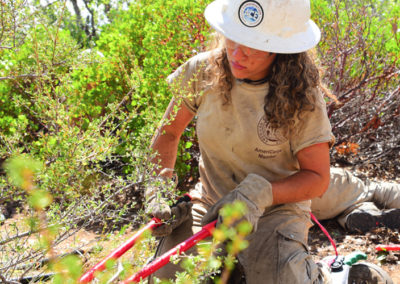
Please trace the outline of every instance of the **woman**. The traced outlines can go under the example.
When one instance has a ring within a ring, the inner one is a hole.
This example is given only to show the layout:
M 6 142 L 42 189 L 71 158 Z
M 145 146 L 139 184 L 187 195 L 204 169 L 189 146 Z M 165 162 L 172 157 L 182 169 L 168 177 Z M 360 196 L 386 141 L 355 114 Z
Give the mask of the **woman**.
M 168 108 L 164 118 L 169 122 L 163 125 L 154 139 L 153 148 L 158 154 L 156 160 L 160 168 L 160 176 L 171 177 L 176 158 L 179 138 L 190 121 L 197 115 L 197 132 L 201 154 L 199 169 L 201 181 L 191 193 L 193 206 L 184 202 L 171 210 L 158 192 L 150 189 L 146 194 L 149 198 L 148 212 L 157 217 L 172 220 L 154 231 L 156 235 L 163 236 L 157 254 L 163 253 L 195 232 L 200 226 L 218 218 L 218 212 L 225 204 L 240 200 L 248 206 L 248 213 L 244 216 L 253 226 L 253 231 L 248 237 L 249 247 L 237 256 L 243 268 L 247 283 L 329 283 L 329 275 L 313 262 L 307 250 L 307 234 L 311 223 L 309 219 L 310 199 L 321 196 L 329 185 L 329 149 L 333 139 L 320 88 L 318 70 L 306 51 L 314 47 L 320 39 L 320 30 L 310 19 L 309 1 L 270 1 L 217 0 L 206 7 L 205 16 L 212 27 L 221 35 L 220 48 L 193 57 L 168 78 L 175 96 Z M 161 278 L 171 278 L 178 267 L 170 264 L 154 275 Z

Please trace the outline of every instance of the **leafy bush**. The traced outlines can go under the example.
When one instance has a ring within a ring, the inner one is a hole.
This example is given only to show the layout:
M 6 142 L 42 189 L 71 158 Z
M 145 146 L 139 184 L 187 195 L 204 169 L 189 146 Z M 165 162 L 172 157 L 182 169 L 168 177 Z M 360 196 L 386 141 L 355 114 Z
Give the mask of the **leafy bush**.
M 400 125 L 399 77 L 400 65 L 400 4 L 398 0 L 370 1 L 361 0 L 353 1 L 331 1 L 320 0 L 312 2 L 313 18 L 322 29 L 322 38 L 318 48 L 318 58 L 325 72 L 323 78 L 325 83 L 338 100 L 327 106 L 336 139 L 336 145 L 332 154 L 332 162 L 341 165 L 350 166 L 368 171 L 375 176 L 394 178 L 400 169 L 400 165 L 393 161 L 398 161 L 400 145 L 398 132 L 393 133 L 393 129 L 399 129 Z
M 100 36 L 95 48 L 82 50 L 67 30 L 63 29 L 63 15 L 58 15 L 55 26 L 48 26 L 35 22 L 39 14 L 32 15 L 29 29 L 18 46 L 1 49 L 0 112 L 0 162 L 7 161 L 8 176 L 2 175 L 0 182 L 0 206 L 17 199 L 22 201 L 24 213 L 30 215 L 28 227 L 21 223 L 8 224 L 2 231 L 0 257 L 3 268 L 0 273 L 1 279 L 10 279 L 15 275 L 26 275 L 35 265 L 20 266 L 25 262 L 39 262 L 45 259 L 55 246 L 82 228 L 97 228 L 102 232 L 130 223 L 137 224 L 146 217 L 141 214 L 143 186 L 149 182 L 152 173 L 150 141 L 158 122 L 170 98 L 164 78 L 196 50 L 201 49 L 201 41 L 194 38 L 188 41 L 188 35 L 197 35 L 203 41 L 204 24 L 201 13 L 204 2 L 172 1 L 164 4 L 162 0 L 148 3 L 133 3 L 128 11 L 120 11 L 115 16 L 115 20 Z M 13 177 L 28 178 L 21 173 L 33 172 L 32 164 L 40 165 L 33 175 L 28 176 L 29 189 L 14 181 Z M 24 245 L 24 259 L 10 257 L 10 251 Z M 173 9 L 164 9 L 165 13 L 162 17 L 154 11 L 162 8 L 167 3 Z M 31 238 L 35 235 L 46 241 L 42 244 L 31 242 Z M 161 53 L 160 42 L 166 48 Z

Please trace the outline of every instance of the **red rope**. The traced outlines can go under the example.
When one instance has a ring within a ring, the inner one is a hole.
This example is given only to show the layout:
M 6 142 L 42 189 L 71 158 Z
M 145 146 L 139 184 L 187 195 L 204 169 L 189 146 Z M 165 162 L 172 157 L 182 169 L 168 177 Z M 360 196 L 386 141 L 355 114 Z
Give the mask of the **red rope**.
M 334 247 L 336 258 L 332 259 L 329 264 L 330 267 L 332 263 L 333 263 L 338 256 L 338 253 L 336 245 L 334 240 L 333 240 L 328 232 L 323 225 L 320 224 L 320 223 L 314 215 L 310 212 L 311 219 L 318 225 L 323 232 L 328 238 L 333 247 Z

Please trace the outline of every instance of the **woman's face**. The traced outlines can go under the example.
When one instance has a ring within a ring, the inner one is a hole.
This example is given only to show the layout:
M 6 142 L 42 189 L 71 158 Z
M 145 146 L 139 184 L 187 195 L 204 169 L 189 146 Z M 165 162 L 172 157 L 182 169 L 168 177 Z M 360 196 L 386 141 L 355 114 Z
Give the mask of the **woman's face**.
M 233 76 L 238 79 L 249 79 L 254 81 L 259 80 L 265 78 L 268 74 L 275 58 L 276 54 L 258 50 L 247 47 L 225 38 L 225 45 L 230 66 Z

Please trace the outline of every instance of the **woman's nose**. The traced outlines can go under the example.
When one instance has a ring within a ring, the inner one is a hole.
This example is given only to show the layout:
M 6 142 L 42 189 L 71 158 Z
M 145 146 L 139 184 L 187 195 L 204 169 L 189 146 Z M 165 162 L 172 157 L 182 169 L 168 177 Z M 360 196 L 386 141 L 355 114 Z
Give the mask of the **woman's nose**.
M 242 48 L 241 49 L 240 45 L 236 45 L 233 50 L 232 55 L 235 59 L 239 60 L 240 59 L 247 58 L 247 56 L 244 52 Z

